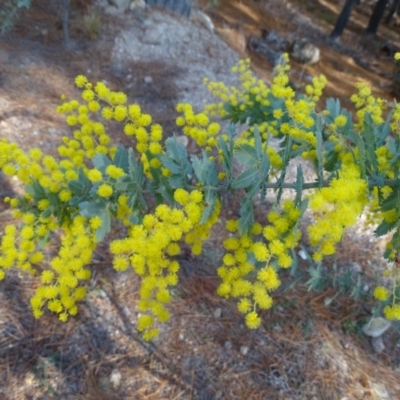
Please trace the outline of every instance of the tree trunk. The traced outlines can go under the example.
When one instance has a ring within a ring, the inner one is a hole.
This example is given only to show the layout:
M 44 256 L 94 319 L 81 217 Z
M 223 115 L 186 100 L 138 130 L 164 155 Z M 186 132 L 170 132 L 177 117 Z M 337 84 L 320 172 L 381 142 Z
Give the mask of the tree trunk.
M 342 34 L 347 24 L 350 17 L 352 11 L 355 5 L 358 4 L 358 0 L 346 0 L 346 1 L 340 14 L 337 20 L 334 28 L 330 35 L 330 38 L 335 39 L 339 38 Z
M 398 12 L 399 10 L 400 0 L 393 0 L 390 10 L 385 20 L 386 25 L 387 24 L 390 24 L 391 21 L 393 16 L 396 11 Z
M 375 35 L 378 29 L 381 20 L 384 14 L 387 5 L 389 0 L 378 0 L 373 11 L 373 13 L 369 21 L 368 28 L 367 26 L 366 32 Z

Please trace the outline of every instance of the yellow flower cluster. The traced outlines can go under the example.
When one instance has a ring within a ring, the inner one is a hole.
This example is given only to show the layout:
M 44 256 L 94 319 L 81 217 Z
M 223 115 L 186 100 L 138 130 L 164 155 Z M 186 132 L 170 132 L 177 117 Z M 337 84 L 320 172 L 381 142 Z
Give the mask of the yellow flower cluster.
M 125 93 L 112 91 L 102 81 L 92 85 L 85 76 L 79 75 L 74 82 L 81 91 L 81 100 L 63 100 L 57 111 L 66 115 L 66 123 L 74 129 L 72 137 L 63 137 L 58 150 L 60 160 L 44 155 L 37 147 L 25 152 L 5 139 L 0 139 L 0 168 L 6 176 L 17 176 L 26 187 L 26 193 L 22 199 L 7 199 L 15 217 L 21 218 L 22 226 L 6 225 L 0 244 L 0 279 L 4 278 L 6 270 L 14 266 L 34 274 L 45 256 L 36 247 L 48 240 L 50 231 L 63 230 L 59 253 L 40 274 L 40 284 L 31 300 L 34 317 L 39 318 L 46 308 L 64 321 L 78 312 L 77 303 L 85 297 L 87 289 L 80 283 L 92 277 L 88 268 L 103 221 L 99 216 L 87 218 L 76 214 L 97 210 L 93 204 L 78 204 L 80 187 L 84 186 L 99 203 L 109 205 L 112 212 L 129 230 L 126 238 L 113 241 L 110 246 L 115 271 L 125 271 L 131 266 L 141 279 L 138 327 L 147 341 L 157 336 L 156 321 L 164 322 L 170 317 L 166 305 L 171 299 L 170 288 L 178 283 L 179 263 L 173 258 L 180 253 L 182 242 L 190 246 L 194 255 L 201 255 L 203 243 L 221 214 L 221 202 L 213 200 L 213 210 L 199 189 L 190 191 L 181 188 L 174 190 L 174 206 L 159 204 L 153 213 L 145 215 L 140 224 L 133 224 L 130 193 L 119 192 L 117 188 L 129 187 L 125 178 L 116 183 L 127 172 L 115 165 L 90 169 L 88 162 L 99 153 L 113 159 L 118 149 L 112 146 L 104 124 L 98 121 L 97 113 L 106 121 L 121 122 L 125 134 L 134 138 L 140 161 L 148 178 L 159 177 L 158 168 L 165 178 L 172 174 L 164 165 L 163 128 L 153 122 L 151 116 L 142 112 L 139 104 L 129 104 Z M 234 151 L 244 151 L 245 145 L 255 146 L 255 128 L 263 139 L 262 150 L 269 156 L 272 178 L 282 169 L 284 150 L 279 152 L 267 144 L 270 136 L 291 138 L 292 150 L 313 161 L 317 161 L 316 105 L 326 84 L 325 76 L 316 77 L 305 89 L 306 96 L 297 97 L 290 84 L 286 54 L 282 64 L 277 66 L 270 88 L 250 71 L 250 60 L 242 60 L 232 69 L 241 82 L 241 88 L 227 87 L 222 83 L 205 80 L 206 87 L 221 101 L 205 106 L 203 112 L 195 113 L 191 104 L 178 104 L 176 109 L 180 114 L 175 123 L 207 153 L 210 160 L 222 163 L 224 151 L 219 146 L 220 124 L 212 121 L 212 117 L 228 118 L 249 126 L 235 138 Z M 226 253 L 217 272 L 222 281 L 218 288 L 218 294 L 226 298 L 234 297 L 249 329 L 255 329 L 262 323 L 258 311 L 272 307 L 271 292 L 279 287 L 278 269 L 292 266 L 291 252 L 298 245 L 301 235 L 298 225 L 301 212 L 293 201 L 288 200 L 281 203 L 281 208 L 268 213 L 266 227 L 254 222 L 249 234 L 244 235 L 239 232 L 239 220 L 227 221 L 226 228 L 231 234 L 223 243 Z M 339 113 L 324 128 L 332 142 L 326 148 L 336 151 L 341 168 L 327 186 L 317 190 L 310 196 L 309 205 L 315 216 L 315 221 L 308 228 L 310 243 L 318 248 L 313 257 L 317 261 L 333 253 L 346 228 L 353 225 L 369 201 L 368 182 L 361 175 L 357 162 L 359 151 L 349 143 L 343 133 L 349 121 L 347 116 Z M 356 128 L 363 135 L 365 114 L 370 114 L 375 125 L 382 123 L 385 102 L 372 96 L 370 88 L 365 83 L 357 83 L 358 93 L 351 97 L 358 111 Z M 378 167 L 384 179 L 396 179 L 393 150 L 382 144 L 375 151 Z M 371 210 L 377 211 L 393 190 L 389 185 L 372 192 Z M 398 209 L 379 212 L 379 219 L 391 223 L 398 221 Z M 400 306 L 394 303 L 383 310 L 387 319 L 400 319 Z M 400 130 L 400 106 L 395 104 L 390 126 L 397 134 Z M 374 290 L 375 299 L 386 302 L 392 294 L 382 285 Z M 153 182 L 143 188 L 143 193 L 161 193 Z M 386 251 L 394 261 L 399 248 L 391 243 Z M 93 186 L 92 191 L 88 186 L 80 171 L 84 173 Z M 225 179 L 227 174 L 219 169 L 219 180 Z M 228 135 L 220 135 L 224 141 L 228 141 Z M 396 285 L 399 275 L 392 275 Z M 211 217 L 201 224 L 203 216 Z
M 400 133 L 400 104 L 396 103 L 395 104 L 393 108 L 393 112 L 391 120 L 391 128 L 398 136 Z
M 236 114 L 250 115 L 257 114 L 257 127 L 263 140 L 267 140 L 268 136 L 288 135 L 295 139 L 295 148 L 304 143 L 306 147 L 302 156 L 312 160 L 316 160 L 316 139 L 313 129 L 315 122 L 315 106 L 321 95 L 327 81 L 324 76 L 314 78 L 311 85 L 306 87 L 307 97 L 296 100 L 294 90 L 290 87 L 288 73 L 289 68 L 287 55 L 284 55 L 283 64 L 276 67 L 276 74 L 269 89 L 262 80 L 257 80 L 250 70 L 250 60 L 241 60 L 238 65 L 233 68 L 233 72 L 238 73 L 241 84 L 241 89 L 227 88 L 223 83 L 204 81 L 211 92 L 223 101 L 217 104 L 207 105 L 204 112 L 208 115 L 225 117 L 230 114 L 233 118 Z M 236 141 L 237 144 L 245 143 L 254 146 L 254 139 L 255 119 Z M 268 147 L 267 150 L 271 157 L 271 165 L 279 169 L 282 165 L 282 161 L 272 148 Z M 277 103 L 281 101 L 281 108 L 276 108 Z
M 138 330 L 142 332 L 144 340 L 150 340 L 158 335 L 158 329 L 154 327 L 156 321 L 164 322 L 169 319 L 169 313 L 165 306 L 171 299 L 169 288 L 177 284 L 179 265 L 177 261 L 170 258 L 179 254 L 181 250 L 180 242 L 184 237 L 186 242 L 192 244 L 192 249 L 195 254 L 199 254 L 201 250 L 201 242 L 207 237 L 210 226 L 218 220 L 218 211 L 214 214 L 207 224 L 199 226 L 203 208 L 203 196 L 200 191 L 194 190 L 190 193 L 182 189 L 176 189 L 174 196 L 175 200 L 182 208 L 172 208 L 164 204 L 158 206 L 153 214 L 146 214 L 141 224 L 131 226 L 127 238 L 113 241 L 110 245 L 110 251 L 114 255 L 113 266 L 116 271 L 125 271 L 130 265 L 141 278 L 140 299 L 138 306 L 139 311 L 145 313 L 138 318 Z
M 269 281 L 276 288 L 275 284 L 279 285 L 279 281 L 272 267 L 265 267 L 265 269 L 271 276 L 266 285 L 261 282 L 253 282 L 248 278 L 249 274 L 253 272 L 255 268 L 248 260 L 248 255 L 253 247 L 258 259 L 267 262 L 269 258 L 269 254 L 265 245 L 261 242 L 254 244 L 251 237 L 245 235 L 241 237 L 238 231 L 238 220 L 229 220 L 226 225 L 227 230 L 237 234 L 237 237 L 231 237 L 226 239 L 223 244 L 227 252 L 223 258 L 223 265 L 218 268 L 217 272 L 222 281 L 217 290 L 218 294 L 223 297 L 228 298 L 232 297 L 239 298 L 238 307 L 239 311 L 246 314 L 246 323 L 249 328 L 256 329 L 260 325 L 261 320 L 255 310 L 255 301 L 261 309 L 269 309 L 272 305 L 272 300 L 268 292 L 268 287 L 271 291 L 273 289 L 267 285 Z
M 306 85 L 305 91 L 308 96 L 310 96 L 311 100 L 315 103 L 317 103 L 320 98 L 325 87 L 327 83 L 327 78 L 323 75 L 320 76 L 312 78 L 312 84 L 310 85 Z
M 272 299 L 269 293 L 280 286 L 280 281 L 276 270 L 270 262 L 275 259 L 277 265 L 283 268 L 288 268 L 292 263 L 292 258 L 287 253 L 297 245 L 300 238 L 300 232 L 297 227 L 297 222 L 301 214 L 292 201 L 288 200 L 283 203 L 282 214 L 275 211 L 269 213 L 268 220 L 272 223 L 264 228 L 258 223 L 253 224 L 251 235 L 263 235 L 269 242 L 268 246 L 262 241 L 254 241 L 249 235 L 239 235 L 238 220 L 231 220 L 227 222 L 226 229 L 234 235 L 226 239 L 223 243 L 226 253 L 223 258 L 223 265 L 219 267 L 217 271 L 222 281 L 216 292 L 221 296 L 227 298 L 231 297 L 238 298 L 238 309 L 241 313 L 246 314 L 245 321 L 247 326 L 251 329 L 255 329 L 259 327 L 261 320 L 257 312 L 257 308 L 262 310 L 269 309 L 272 305 Z M 255 261 L 264 265 L 257 273 L 255 281 L 253 278 L 255 267 L 250 261 L 250 254 L 254 257 Z
M 211 152 L 211 146 L 215 146 L 216 142 L 215 137 L 220 131 L 220 125 L 215 122 L 210 122 L 209 117 L 204 113 L 195 114 L 192 105 L 188 104 L 180 103 L 176 106 L 176 110 L 184 115 L 177 117 L 176 122 L 177 126 L 182 127 L 184 134 L 192 138 L 199 146 L 203 147 L 207 146 Z
M 282 204 L 282 212 L 274 211 L 269 212 L 267 218 L 270 224 L 263 228 L 263 236 L 269 243 L 268 248 L 271 254 L 276 260 L 278 265 L 282 268 L 289 268 L 292 264 L 292 258 L 289 254 L 298 244 L 301 237 L 301 232 L 298 226 L 298 222 L 301 216 L 301 211 L 297 208 L 292 200 L 285 200 Z
M 36 222 L 36 215 L 29 213 L 24 215 L 24 226 L 18 231 L 17 227 L 13 225 L 6 225 L 4 229 L 4 234 L 0 243 L 0 280 L 4 279 L 5 275 L 5 270 L 10 268 L 15 265 L 22 270 L 27 271 L 33 274 L 36 272 L 35 265 L 40 263 L 44 257 L 42 251 L 37 251 L 36 248 L 35 237 L 39 229 L 42 234 L 47 235 L 49 227 L 44 221 Z
M 0 140 L 0 168 L 6 176 L 16 176 L 25 184 L 31 184 L 36 181 L 45 189 L 49 190 L 52 193 L 57 193 L 61 201 L 65 202 L 69 200 L 71 196 L 70 192 L 66 188 L 66 181 L 78 178 L 74 164 L 66 160 L 58 162 L 51 156 L 44 156 L 39 148 L 33 148 L 27 153 L 20 149 L 16 143 L 8 143 L 7 139 L 4 138 Z M 38 208 L 43 210 L 48 206 L 44 203 Z M 25 194 L 26 199 L 30 198 L 30 194 Z
M 362 82 L 357 82 L 355 85 L 359 93 L 351 95 L 350 99 L 354 104 L 357 109 L 356 115 L 358 119 L 358 123 L 354 127 L 362 129 L 364 121 L 364 116 L 366 113 L 370 114 L 374 123 L 378 124 L 384 122 L 382 115 L 384 110 L 386 106 L 385 100 L 380 98 L 376 98 L 372 95 L 370 87 L 366 83 Z
M 385 306 L 383 312 L 386 319 L 391 320 L 400 320 L 400 304 L 393 304 L 391 305 Z
M 45 270 L 40 274 L 41 285 L 36 290 L 34 295 L 30 301 L 35 318 L 41 317 L 44 313 L 43 308 L 46 304 L 48 310 L 58 314 L 60 320 L 66 322 L 69 316 L 73 316 L 77 314 L 78 310 L 76 303 L 84 299 L 86 295 L 86 288 L 79 285 L 81 281 L 87 281 L 91 276 L 91 271 L 84 267 L 90 263 L 96 244 L 96 240 L 94 232 L 99 223 L 96 219 L 89 220 L 81 216 L 77 216 L 73 220 L 71 224 L 63 227 L 65 233 L 61 238 L 61 245 L 58 255 L 50 261 L 50 265 L 51 269 Z
M 343 162 L 338 178 L 333 178 L 328 187 L 320 188 L 310 197 L 309 208 L 314 212 L 316 219 L 308 228 L 309 238 L 311 245 L 319 247 L 312 257 L 317 261 L 321 261 L 324 256 L 331 255 L 336 251 L 335 246 L 341 239 L 346 228 L 353 226 L 362 212 L 368 201 L 368 191 L 367 182 L 360 177 L 360 172 L 359 167 L 352 162 L 348 156 L 347 162 Z
M 399 253 L 393 249 L 393 245 L 391 241 L 387 245 L 387 249 L 392 250 L 392 254 L 390 254 L 389 259 L 393 261 L 392 265 L 385 270 L 383 274 L 386 278 L 389 278 L 392 282 L 392 290 L 390 290 L 384 286 L 377 286 L 374 290 L 373 295 L 375 299 L 382 302 L 387 304 L 383 309 L 383 313 L 386 319 L 391 320 L 400 320 L 400 305 L 398 302 L 399 299 L 398 294 L 398 290 L 400 274 Z M 397 236 L 397 233 L 394 235 Z
M 377 286 L 374 290 L 373 294 L 376 299 L 380 301 L 387 301 L 390 296 L 391 293 L 390 292 L 386 287 L 382 286 Z
M 85 157 L 91 158 L 98 153 L 111 156 L 115 154 L 116 148 L 109 146 L 110 138 L 103 124 L 92 119 L 89 112 L 100 113 L 105 120 L 113 120 L 124 123 L 124 133 L 128 136 L 134 136 L 136 140 L 136 148 L 139 153 L 144 153 L 148 151 L 152 154 L 158 154 L 162 152 L 161 142 L 163 134 L 160 124 L 152 124 L 152 117 L 148 114 L 144 114 L 138 104 L 127 105 L 127 97 L 124 93 L 111 91 L 102 81 L 93 86 L 84 75 L 80 75 L 75 79 L 76 84 L 82 91 L 83 105 L 76 100 L 66 101 L 58 108 L 58 112 L 67 114 L 66 121 L 69 126 L 80 126 L 74 132 L 74 139 L 64 139 L 64 146 L 60 146 L 59 151 L 61 156 L 72 158 L 74 164 L 78 166 L 82 164 Z

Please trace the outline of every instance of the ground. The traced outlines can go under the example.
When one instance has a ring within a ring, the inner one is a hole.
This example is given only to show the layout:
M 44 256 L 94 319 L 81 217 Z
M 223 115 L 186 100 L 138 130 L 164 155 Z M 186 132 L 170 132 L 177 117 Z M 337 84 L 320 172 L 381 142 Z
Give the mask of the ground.
M 351 273 L 362 282 L 362 300 L 357 301 L 331 284 L 319 291 L 308 292 L 303 280 L 292 289 L 290 274 L 282 275 L 283 287 L 274 297 L 276 307 L 262 315 L 262 327 L 256 331 L 247 330 L 233 303 L 220 298 L 215 294 L 218 281 L 214 271 L 222 254 L 221 241 L 225 234 L 224 221 L 236 208 L 232 199 L 199 259 L 187 254 L 180 256 L 181 278 L 171 305 L 172 319 L 162 327 L 160 337 L 153 343 L 144 343 L 135 330 L 138 280 L 133 271 L 121 275 L 111 269 L 107 244 L 99 245 L 92 265 L 93 273 L 88 296 L 75 319 L 63 325 L 49 314 L 36 321 L 30 311 L 29 298 L 37 284 L 38 279 L 11 271 L 0 286 L 0 399 L 273 399 L 400 399 L 399 369 L 400 355 L 398 330 L 392 328 L 384 336 L 384 351 L 377 353 L 360 329 L 372 312 L 371 292 L 375 273 L 381 271 L 383 242 L 375 239 L 361 223 L 344 238 L 338 253 L 338 268 L 341 273 L 351 266 Z M 239 58 L 250 57 L 256 74 L 270 83 L 273 67 L 259 55 L 247 52 L 246 42 L 251 35 L 261 35 L 262 30 L 273 31 L 287 40 L 304 36 L 321 48 L 321 62 L 305 67 L 292 62 L 291 78 L 301 89 L 313 75 L 324 73 L 329 81 L 324 97 L 339 97 L 345 106 L 351 107 L 349 99 L 357 79 L 369 83 L 376 95 L 392 101 L 392 57 L 380 50 L 383 44 L 398 47 L 398 28 L 381 26 L 377 39 L 365 38 L 363 31 L 371 8 L 357 9 L 340 43 L 331 43 L 327 37 L 334 24 L 342 2 L 331 0 L 277 0 L 261 1 L 243 0 L 200 1 L 199 6 L 215 23 L 215 34 L 198 22 L 188 21 L 160 10 L 149 10 L 110 17 L 97 8 L 87 9 L 89 1 L 74 1 L 75 10 L 71 16 L 72 49 L 63 46 L 60 18 L 45 0 L 36 0 L 30 10 L 22 13 L 13 31 L 0 38 L 0 136 L 16 142 L 25 149 L 37 146 L 54 155 L 63 134 L 71 134 L 62 117 L 55 112 L 61 95 L 78 96 L 72 81 L 77 74 L 84 73 L 93 81 L 104 80 L 113 88 L 125 91 L 131 102 L 137 102 L 163 126 L 168 135 L 176 132 L 174 104 L 189 99 L 199 108 L 211 98 L 201 86 L 203 76 L 233 84 L 235 80 L 228 70 Z M 3 198 L 22 191 L 18 181 L 0 178 L 0 229 L 13 220 Z M 102 24 L 97 38 L 95 26 L 85 22 L 80 15 L 91 12 Z M 115 141 L 129 145 L 128 141 L 113 124 L 109 129 Z M 264 219 L 267 205 L 259 208 L 259 217 Z

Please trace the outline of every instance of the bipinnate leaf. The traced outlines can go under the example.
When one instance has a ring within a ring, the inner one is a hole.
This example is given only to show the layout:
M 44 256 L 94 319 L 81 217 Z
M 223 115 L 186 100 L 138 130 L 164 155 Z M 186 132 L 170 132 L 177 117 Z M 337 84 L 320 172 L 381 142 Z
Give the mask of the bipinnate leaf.
M 303 189 L 304 179 L 302 168 L 303 167 L 299 164 L 297 167 L 296 181 L 294 182 L 293 186 L 296 191 L 296 196 L 295 201 L 296 205 L 299 205 L 301 202 Z
M 234 150 L 234 154 L 235 158 L 239 160 L 241 163 L 246 165 L 252 167 L 257 164 L 258 159 L 257 157 L 257 153 L 254 147 L 247 144 L 241 144 L 243 145 L 236 146 Z
M 255 125 L 253 134 L 254 136 L 254 145 L 256 152 L 257 160 L 260 160 L 262 155 L 262 143 L 260 133 L 257 125 L 256 127 Z
M 102 224 L 96 231 L 96 238 L 98 242 L 99 242 L 103 241 L 106 236 L 111 230 L 111 217 L 109 209 L 106 209 L 101 212 L 99 216 L 100 216 L 102 223 Z
M 122 146 L 118 146 L 115 154 L 113 160 L 113 164 L 117 167 L 121 168 L 126 172 L 128 172 L 128 152 L 126 148 Z
M 254 223 L 254 218 L 253 205 L 252 201 L 246 198 L 244 198 L 241 203 L 240 209 L 239 230 L 242 235 L 243 235 L 247 234 Z
M 400 225 L 398 221 L 392 222 L 390 223 L 384 220 L 383 220 L 375 230 L 374 232 L 375 236 L 379 237 L 384 235 L 388 233 Z
M 383 199 L 382 200 L 380 207 L 382 211 L 388 211 L 394 209 L 400 209 L 400 194 L 399 189 L 395 188 L 395 191 L 388 196 L 387 198 Z
M 199 224 L 201 225 L 208 221 L 215 209 L 217 199 L 217 195 L 215 191 L 208 190 L 205 194 L 205 198 L 204 199 L 206 206 L 203 211 Z
M 253 167 L 248 169 L 243 172 L 232 181 L 231 186 L 234 189 L 243 189 L 248 187 L 254 184 L 259 175 L 259 172 L 257 168 Z
M 378 136 L 376 125 L 373 120 L 369 113 L 365 113 L 364 118 L 363 128 L 364 132 L 362 136 L 365 140 L 366 156 L 367 160 L 374 175 L 379 174 L 379 168 L 377 160 L 377 156 L 375 152 L 376 148 L 376 143 Z
M 328 98 L 326 102 L 326 110 L 329 111 L 329 119 L 333 122 L 334 119 L 339 115 L 341 107 L 340 104 L 340 99 Z
M 110 165 L 111 163 L 110 159 L 104 155 L 99 153 L 97 153 L 92 159 L 92 160 L 94 167 L 101 171 L 103 174 L 104 172 L 106 167 Z

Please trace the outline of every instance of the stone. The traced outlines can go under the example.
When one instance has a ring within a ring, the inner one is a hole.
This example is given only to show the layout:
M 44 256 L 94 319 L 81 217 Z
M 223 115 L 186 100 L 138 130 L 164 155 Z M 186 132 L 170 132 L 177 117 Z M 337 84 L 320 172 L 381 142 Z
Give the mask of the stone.
M 371 337 L 376 338 L 380 336 L 390 328 L 391 324 L 391 322 L 381 317 L 373 317 L 368 323 L 363 326 L 362 330 L 364 334 Z
M 278 52 L 271 47 L 265 40 L 257 36 L 251 36 L 248 43 L 248 46 L 251 51 L 261 54 L 262 56 L 274 66 L 278 64 L 280 60 L 282 53 Z
M 305 250 L 300 250 L 298 253 L 298 254 L 302 260 L 307 260 L 308 258 L 308 256 Z
M 144 77 L 144 81 L 146 84 L 150 84 L 154 81 L 153 80 L 151 76 L 148 76 Z
M 221 317 L 222 313 L 222 309 L 220 308 L 216 308 L 214 312 L 214 317 L 218 319 Z
M 187 148 L 188 144 L 189 144 L 189 140 L 187 136 L 181 135 L 176 137 L 176 140 L 180 142 Z
M 130 5 L 129 8 L 131 11 L 140 10 L 141 10 L 145 9 L 146 5 L 145 1 L 143 0 L 133 0 Z
M 240 347 L 240 353 L 244 356 L 246 356 L 247 355 L 249 351 L 249 347 L 244 345 Z
M 376 337 L 371 339 L 371 344 L 375 352 L 379 354 L 383 352 L 385 348 L 385 346 L 382 337 Z
M 113 369 L 110 376 L 110 382 L 115 390 L 118 390 L 120 386 L 122 377 L 120 371 L 117 369 Z
M 210 32 L 214 32 L 214 25 L 210 17 L 206 14 L 200 10 L 195 9 L 197 10 L 193 10 L 190 16 L 190 19 L 196 22 L 197 22 L 207 28 Z
M 117 8 L 119 12 L 123 12 L 127 10 L 130 6 L 131 0 L 109 0 L 109 3 Z
M 290 58 L 302 64 L 313 64 L 317 63 L 320 59 L 320 52 L 319 48 L 311 43 L 307 39 L 301 38 L 303 39 L 298 39 L 294 41 L 290 47 L 289 54 Z
M 230 341 L 226 341 L 224 344 L 225 349 L 227 350 L 231 350 L 232 348 L 232 343 Z

